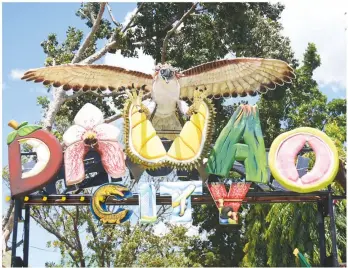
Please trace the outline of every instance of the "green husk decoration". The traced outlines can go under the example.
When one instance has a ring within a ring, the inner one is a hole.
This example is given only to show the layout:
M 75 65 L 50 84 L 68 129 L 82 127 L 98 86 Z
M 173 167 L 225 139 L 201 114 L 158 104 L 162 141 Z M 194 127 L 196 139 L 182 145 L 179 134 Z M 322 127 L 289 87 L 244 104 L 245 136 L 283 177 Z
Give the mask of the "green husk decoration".
M 26 125 L 28 125 L 28 122 L 26 121 L 22 122 L 18 127 L 18 129 Z
M 7 143 L 8 145 L 11 144 L 17 135 L 17 131 L 12 131 L 7 137 Z
M 35 125 L 28 125 L 28 122 L 22 122 L 22 123 L 18 125 L 17 121 L 11 120 L 9 124 L 9 126 L 10 126 L 15 129 L 15 130 L 10 133 L 7 137 L 7 143 L 8 145 L 12 143 L 16 137 L 18 135 L 22 137 L 30 134 L 37 130 L 42 128 L 41 126 Z
M 25 136 L 30 134 L 37 130 L 42 128 L 41 126 L 33 125 L 26 125 L 22 127 L 17 130 L 19 136 Z
M 259 117 L 259 112 L 257 106 L 244 105 L 240 105 L 234 113 L 228 123 L 220 134 L 210 155 L 207 164 L 206 171 L 211 174 L 219 175 L 224 177 L 228 177 L 231 169 L 235 161 L 244 161 L 246 172 L 246 181 L 266 183 L 268 179 L 266 152 Z M 238 143 L 243 139 L 245 144 Z

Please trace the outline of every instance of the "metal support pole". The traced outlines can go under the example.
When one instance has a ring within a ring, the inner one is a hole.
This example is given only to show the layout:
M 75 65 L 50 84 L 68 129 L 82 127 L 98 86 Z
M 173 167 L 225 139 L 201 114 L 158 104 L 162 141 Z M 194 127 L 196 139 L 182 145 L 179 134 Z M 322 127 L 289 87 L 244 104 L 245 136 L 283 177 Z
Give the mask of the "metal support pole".
M 20 211 L 21 209 L 20 204 L 20 200 L 14 199 L 14 221 L 12 235 L 12 250 L 11 263 L 11 267 L 15 267 L 16 255 L 17 241 L 18 223 Z
M 28 267 L 29 241 L 30 215 L 30 206 L 25 206 L 25 211 L 24 230 L 24 236 L 23 255 L 23 259 L 24 267 Z
M 336 233 L 335 218 L 334 220 L 333 202 L 331 188 L 329 185 L 328 204 L 328 209 L 330 220 L 330 229 L 332 244 L 332 253 L 333 261 L 332 265 L 335 267 L 339 267 L 338 259 L 337 246 Z
M 322 267 L 324 267 L 326 256 L 326 247 L 325 234 L 324 213 L 323 204 L 322 202 L 318 202 L 317 204 L 318 210 L 318 223 L 319 239 L 320 257 L 320 263 Z

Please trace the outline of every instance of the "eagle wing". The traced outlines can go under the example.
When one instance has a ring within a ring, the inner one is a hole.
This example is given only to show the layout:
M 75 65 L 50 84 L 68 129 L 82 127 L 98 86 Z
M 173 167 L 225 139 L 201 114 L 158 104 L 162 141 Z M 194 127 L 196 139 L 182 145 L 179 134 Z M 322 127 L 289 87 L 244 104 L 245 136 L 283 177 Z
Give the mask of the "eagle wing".
M 258 93 L 264 93 L 268 90 L 273 90 L 278 85 L 284 85 L 284 83 L 291 83 L 295 76 L 293 69 L 284 61 L 273 59 L 249 58 L 238 58 L 232 59 L 220 60 L 203 64 L 186 70 L 182 72 L 183 76 L 179 81 L 181 88 L 180 99 L 192 99 L 195 89 L 206 89 L 209 97 L 219 98 L 222 97 L 233 97 L 250 95 L 254 96 Z
M 146 90 L 151 91 L 152 85 L 152 77 L 151 75 L 136 71 L 130 71 L 119 67 L 104 65 L 87 65 L 67 64 L 65 65 L 54 66 L 35 69 L 27 71 L 22 78 L 24 80 L 39 83 L 43 82 L 44 85 L 52 85 L 56 87 L 63 87 L 64 90 L 68 90 L 73 89 L 74 91 L 85 90 L 83 91 L 91 90 L 95 90 L 99 89 L 104 90 L 108 89 L 112 91 L 115 90 L 121 90 L 128 86 L 134 84 L 135 87 L 141 87 L 146 84 Z

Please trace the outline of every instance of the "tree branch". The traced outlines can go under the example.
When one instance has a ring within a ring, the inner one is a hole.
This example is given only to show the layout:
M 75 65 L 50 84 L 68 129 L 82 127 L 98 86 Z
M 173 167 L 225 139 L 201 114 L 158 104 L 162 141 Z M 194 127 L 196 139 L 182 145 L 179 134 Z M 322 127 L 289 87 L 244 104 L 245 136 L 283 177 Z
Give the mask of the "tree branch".
M 122 31 L 122 33 L 125 33 L 129 28 L 139 12 L 143 6 L 145 2 L 143 2 L 137 10 L 134 15 L 133 15 L 128 23 Z
M 6 215 L 3 219 L 2 224 L 2 229 L 4 229 L 4 228 L 7 224 L 9 220 L 14 207 L 14 200 L 11 199 L 9 208 L 8 209 Z
M 165 59 L 168 43 L 169 39 L 171 36 L 182 23 L 188 15 L 194 11 L 198 3 L 195 3 L 190 9 L 190 10 L 186 12 L 176 25 L 170 30 L 167 33 L 163 42 L 162 54 L 161 59 L 161 63 L 163 64 L 165 63 Z
M 57 228 L 54 228 L 47 220 L 42 218 L 39 212 L 37 212 L 34 208 L 33 210 L 34 214 L 31 215 L 34 220 L 42 226 L 45 230 L 54 235 L 61 241 L 63 242 L 72 249 L 75 250 L 77 250 L 75 246 L 68 241 L 65 237 L 61 236 L 61 234 L 57 231 Z
M 114 115 L 109 117 L 105 119 L 104 118 L 104 123 L 110 123 L 119 119 L 123 117 L 123 114 L 116 114 Z
M 12 208 L 12 212 L 11 212 L 6 224 L 2 228 L 2 247 L 3 253 L 6 249 L 8 240 L 10 239 L 10 235 L 11 235 L 13 229 L 14 219 L 14 212 Z
M 114 48 L 114 47 L 117 43 L 116 41 L 112 41 L 107 44 L 101 49 L 81 62 L 83 64 L 90 64 L 98 60 L 102 57 L 112 48 Z
M 51 131 L 52 127 L 53 126 L 55 117 L 62 104 L 64 103 L 66 96 L 66 94 L 62 87 L 58 88 L 55 88 L 53 92 L 53 101 L 50 102 L 43 124 L 43 128 L 49 131 Z
M 98 60 L 106 54 L 110 49 L 115 47 L 117 43 L 117 40 L 113 40 L 115 39 L 116 32 L 115 32 L 110 39 L 110 41 L 102 48 L 98 51 L 81 62 L 81 63 L 86 64 L 90 64 Z M 136 12 L 132 17 L 130 21 L 122 31 L 122 33 L 125 33 L 126 32 L 140 10 L 144 3 L 142 3 Z
M 90 44 L 90 43 L 92 40 L 92 38 L 98 29 L 100 25 L 101 19 L 104 12 L 106 3 L 101 3 L 100 5 L 100 9 L 96 18 L 93 24 L 91 31 L 88 35 L 86 39 L 78 51 L 75 55 L 72 61 L 72 63 L 76 63 L 79 62 L 82 55 Z
M 106 7 L 107 5 L 108 12 L 113 23 L 118 27 L 122 26 L 121 25 L 120 23 L 116 21 L 112 13 L 112 10 L 109 4 L 107 2 Z
M 82 245 L 80 240 L 78 227 L 79 213 L 79 208 L 80 207 L 76 206 L 76 216 L 74 220 L 73 218 L 74 223 L 73 225 L 76 238 L 76 239 L 78 250 L 77 254 L 78 253 L 80 260 L 81 267 L 85 267 L 86 266 L 83 253 Z

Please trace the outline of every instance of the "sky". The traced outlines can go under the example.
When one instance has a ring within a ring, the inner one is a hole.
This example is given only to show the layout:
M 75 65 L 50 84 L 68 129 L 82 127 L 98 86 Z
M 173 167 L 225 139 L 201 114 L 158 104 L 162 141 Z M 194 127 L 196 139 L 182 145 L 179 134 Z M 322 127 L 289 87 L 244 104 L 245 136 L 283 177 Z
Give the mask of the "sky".
M 13 119 L 19 122 L 27 121 L 33 124 L 41 119 L 40 109 L 36 104 L 36 97 L 44 95 L 51 96 L 41 84 L 22 82 L 20 78 L 24 71 L 29 69 L 43 66 L 45 57 L 40 44 L 46 38 L 49 33 L 56 33 L 59 41 L 63 40 L 68 25 L 84 30 L 88 29 L 81 20 L 75 16 L 75 12 L 79 7 L 81 3 L 2 3 L 2 32 L 3 36 L 2 45 L 2 112 L 2 131 L 3 135 L 2 144 L 2 165 L 6 166 L 7 162 L 6 138 L 11 130 L 6 124 Z M 329 100 L 335 98 L 345 98 L 347 85 L 346 69 L 347 25 L 347 9 L 343 1 L 330 2 L 326 1 L 293 1 L 285 1 L 286 7 L 280 20 L 284 28 L 283 33 L 290 38 L 292 47 L 297 58 L 302 60 L 302 56 L 309 42 L 315 42 L 322 61 L 321 66 L 315 71 L 314 76 L 318 82 L 321 90 L 327 95 Z M 43 266 L 46 260 L 59 262 L 60 253 L 46 248 L 46 242 L 55 238 L 35 224 L 32 219 L 31 224 L 30 253 L 29 262 L 31 266 Z M 140 57 L 136 59 L 125 59 L 118 52 L 116 55 L 108 54 L 102 59 L 101 63 L 123 67 L 148 73 L 152 73 L 154 62 L 152 58 L 140 52 Z M 136 7 L 136 3 L 110 3 L 116 20 L 123 22 L 128 20 Z M 3 189 L 3 197 L 9 194 L 8 189 Z M 21 237 L 22 224 L 20 225 L 19 237 Z M 3 208 L 7 207 L 5 202 Z

